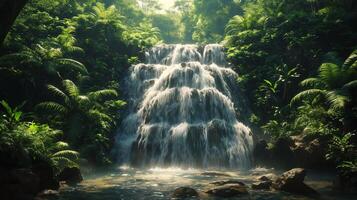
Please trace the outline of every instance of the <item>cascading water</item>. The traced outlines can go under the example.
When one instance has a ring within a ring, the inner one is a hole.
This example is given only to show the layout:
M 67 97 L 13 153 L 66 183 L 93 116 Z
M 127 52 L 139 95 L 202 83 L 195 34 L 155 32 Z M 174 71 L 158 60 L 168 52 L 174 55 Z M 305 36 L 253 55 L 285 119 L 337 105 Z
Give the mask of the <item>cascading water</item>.
M 248 167 L 250 163 L 250 155 L 253 143 L 250 129 L 240 122 L 242 117 L 241 111 L 245 109 L 244 103 L 236 87 L 237 74 L 231 69 L 226 67 L 225 57 L 221 45 L 213 44 L 202 48 L 195 45 L 162 45 L 151 48 L 146 54 L 147 64 L 138 64 L 131 67 L 131 73 L 128 81 L 131 113 L 123 122 L 118 138 L 119 154 L 123 156 L 121 160 L 135 166 L 151 166 L 205 167 Z

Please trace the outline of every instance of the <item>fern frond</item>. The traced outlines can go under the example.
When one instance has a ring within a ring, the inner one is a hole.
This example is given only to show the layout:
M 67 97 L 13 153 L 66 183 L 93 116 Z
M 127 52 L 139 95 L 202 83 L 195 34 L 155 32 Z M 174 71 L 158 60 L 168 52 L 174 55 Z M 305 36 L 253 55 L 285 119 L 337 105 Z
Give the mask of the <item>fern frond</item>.
M 57 114 L 66 114 L 68 110 L 67 109 L 67 108 L 60 104 L 55 102 L 43 102 L 37 105 L 36 104 L 36 109 L 42 110 L 50 113 Z
M 341 71 L 339 66 L 335 64 L 331 63 L 324 63 L 320 66 L 320 70 L 319 75 L 322 80 L 323 81 L 327 84 L 331 85 L 335 84 L 333 83 L 338 80 Z
M 126 102 L 122 100 L 118 100 L 114 102 L 115 106 L 118 108 L 122 107 L 128 104 L 126 103 L 128 102 Z
M 65 168 L 68 167 L 79 167 L 79 165 L 75 162 L 65 157 L 52 157 L 51 159 L 54 164 L 58 170 L 59 172 Z
M 85 66 L 81 63 L 80 62 L 73 59 L 65 58 L 60 58 L 62 59 L 57 59 L 58 63 L 59 63 L 64 66 L 70 67 L 75 70 L 86 75 L 88 74 L 88 72 Z
M 116 98 L 118 95 L 117 91 L 112 89 L 103 89 L 105 90 L 94 91 L 96 92 L 91 92 L 88 94 L 89 98 L 93 99 L 94 100 L 101 100 L 105 98 Z
M 330 105 L 330 109 L 334 111 L 336 111 L 340 109 L 344 108 L 345 104 L 349 101 L 349 98 L 341 93 L 342 92 L 334 91 L 330 91 L 332 92 L 328 92 L 326 96 L 327 96 L 327 99 Z
M 70 96 L 74 98 L 77 98 L 79 95 L 79 90 L 75 83 L 70 80 L 63 80 L 63 82 L 62 82 L 64 87 L 66 90 L 66 91 L 69 95 Z
M 47 85 L 48 90 L 54 95 L 61 98 L 66 104 L 68 104 L 70 100 L 69 99 L 69 98 L 63 91 L 56 87 L 52 85 Z
M 61 157 L 63 157 L 69 159 L 73 161 L 74 160 L 78 160 L 79 157 L 79 153 L 77 151 L 69 150 L 61 150 L 63 151 L 59 151 L 51 155 L 52 158 Z
M 114 120 L 111 117 L 104 113 L 100 112 L 100 111 L 95 109 L 91 109 L 89 112 L 89 116 L 94 119 L 99 120 L 103 120 L 111 122 Z
M 297 102 L 302 100 L 303 99 L 311 97 L 314 97 L 318 95 L 326 95 L 326 90 L 316 89 L 308 89 L 310 90 L 306 90 L 299 93 L 295 96 L 292 98 L 290 103 L 293 104 Z
M 55 149 L 60 150 L 68 149 L 69 148 L 69 144 L 65 142 L 61 141 L 57 141 L 59 142 L 56 142 L 54 146 L 55 146 Z
M 354 51 L 353 51 L 349 57 L 345 60 L 344 65 L 345 69 L 351 68 L 352 67 L 356 67 L 357 57 L 357 50 L 356 50 Z
M 318 78 L 308 78 L 304 80 L 300 83 L 301 86 L 306 87 L 315 87 L 322 86 L 323 84 L 323 82 Z
M 357 80 L 352 80 L 354 81 L 351 81 L 347 83 L 343 86 L 343 89 L 348 89 L 357 88 Z

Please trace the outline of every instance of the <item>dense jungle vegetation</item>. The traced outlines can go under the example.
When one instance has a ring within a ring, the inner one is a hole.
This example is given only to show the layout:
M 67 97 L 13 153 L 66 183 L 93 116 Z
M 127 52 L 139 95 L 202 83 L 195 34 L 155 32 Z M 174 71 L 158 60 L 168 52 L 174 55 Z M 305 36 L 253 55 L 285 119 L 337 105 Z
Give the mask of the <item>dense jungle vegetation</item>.
M 1 102 L 0 141 L 0 167 L 9 168 L 32 167 L 45 163 L 51 165 L 56 175 L 69 166 L 90 165 L 100 167 L 115 164 L 115 154 L 111 151 L 115 141 L 115 134 L 126 106 L 125 88 L 121 84 L 130 66 L 144 59 L 144 50 L 159 43 L 222 43 L 226 48 L 227 57 L 233 69 L 240 75 L 237 81 L 249 101 L 252 112 L 250 119 L 252 128 L 257 136 L 268 141 L 268 148 L 272 149 L 281 138 L 300 135 L 311 138 L 320 138 L 327 142 L 324 154 L 340 172 L 348 175 L 357 172 L 356 142 L 357 126 L 357 1 L 351 0 L 176 0 L 174 8 L 166 11 L 161 9 L 159 1 L 147 0 L 29 0 L 16 19 L 3 42 L 0 51 L 0 98 Z

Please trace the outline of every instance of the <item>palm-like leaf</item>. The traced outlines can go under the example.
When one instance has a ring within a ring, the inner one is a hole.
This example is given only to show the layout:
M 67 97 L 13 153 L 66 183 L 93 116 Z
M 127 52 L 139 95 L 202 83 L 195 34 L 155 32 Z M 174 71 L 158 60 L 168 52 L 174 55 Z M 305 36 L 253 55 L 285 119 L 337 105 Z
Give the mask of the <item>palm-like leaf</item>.
M 343 86 L 343 89 L 348 89 L 357 88 L 357 80 L 352 80 L 354 81 L 351 81 L 347 83 Z
M 63 150 L 59 151 L 51 155 L 52 158 L 60 157 L 64 157 L 69 159 L 73 161 L 76 160 L 78 160 L 79 156 L 79 153 L 77 151 L 69 150 Z
M 321 80 L 322 79 L 316 78 L 308 78 L 304 80 L 300 83 L 301 86 L 308 87 L 319 87 L 319 88 L 325 85 L 324 84 Z
M 64 87 L 66 91 L 69 95 L 69 96 L 73 98 L 77 98 L 79 95 L 79 90 L 75 83 L 70 80 L 63 80 L 63 82 L 62 82 Z
M 310 89 L 303 91 L 299 93 L 291 99 L 291 104 L 295 104 L 294 103 L 302 100 L 303 99 L 312 97 L 316 97 L 318 95 L 323 95 L 325 96 L 327 92 L 325 91 L 327 90 L 315 89 Z
M 100 90 L 93 92 L 91 92 L 88 94 L 89 98 L 90 98 L 97 101 L 97 100 L 101 100 L 105 98 L 116 98 L 118 95 L 117 91 L 112 89 L 103 89 L 105 90 Z
M 88 74 L 88 72 L 85 66 L 80 62 L 73 59 L 65 58 L 59 58 L 61 59 L 57 59 L 57 60 L 60 65 L 61 66 L 65 67 L 69 67 L 86 75 Z
M 103 113 L 96 109 L 92 109 L 89 111 L 89 115 L 90 117 L 99 121 L 105 120 L 106 121 L 111 122 L 113 121 L 111 117 L 104 113 Z
M 58 114 L 62 114 L 62 115 L 67 113 L 68 112 L 67 108 L 60 104 L 55 102 L 42 102 L 36 106 L 36 109 L 42 110 L 51 113 Z
M 327 100 L 328 100 L 330 105 L 330 109 L 334 111 L 344 108 L 346 102 L 350 101 L 350 100 L 347 95 L 343 94 L 342 91 L 331 91 L 326 94 Z
M 339 66 L 335 64 L 331 63 L 323 63 L 320 68 L 320 72 L 319 75 L 322 81 L 328 85 L 330 87 L 334 87 L 337 83 L 341 81 L 341 71 Z
M 69 98 L 63 91 L 56 87 L 52 85 L 48 85 L 47 87 L 50 92 L 57 97 L 61 98 L 62 99 L 64 103 L 68 104 L 70 103 L 70 99 Z
M 344 67 L 348 69 L 349 68 L 357 68 L 357 50 L 353 51 L 351 55 L 346 59 L 344 63 Z

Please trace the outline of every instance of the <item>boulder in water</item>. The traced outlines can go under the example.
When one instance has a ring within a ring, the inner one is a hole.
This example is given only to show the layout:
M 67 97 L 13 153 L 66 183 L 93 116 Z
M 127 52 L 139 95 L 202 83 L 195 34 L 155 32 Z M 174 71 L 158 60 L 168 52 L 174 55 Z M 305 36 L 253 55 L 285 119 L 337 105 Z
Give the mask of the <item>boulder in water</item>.
M 272 187 L 278 190 L 284 191 L 295 194 L 310 196 L 315 196 L 319 194 L 313 189 L 304 183 L 304 179 L 306 175 L 306 170 L 302 168 L 295 168 L 290 170 L 283 173 L 278 179 L 274 181 Z
M 209 184 L 220 186 L 228 184 L 238 184 L 244 186 L 245 186 L 245 184 L 239 180 L 224 180 L 220 181 L 216 181 Z
M 262 182 L 257 182 L 252 184 L 251 187 L 252 189 L 259 190 L 269 190 L 272 184 L 272 182 L 270 181 L 260 181 Z
M 278 180 L 278 176 L 272 173 L 268 173 L 270 174 L 266 174 L 258 177 L 257 179 L 260 181 L 268 181 L 272 182 L 276 180 L 277 178 Z
M 198 192 L 194 189 L 189 187 L 180 187 L 176 189 L 175 189 L 172 195 L 173 198 L 184 198 L 197 197 L 199 196 Z
M 248 194 L 247 188 L 244 186 L 240 184 L 225 184 L 227 185 L 220 186 L 207 190 L 206 193 L 218 197 L 224 197 L 226 198 L 231 197 L 235 197 Z
M 59 181 L 66 181 L 67 184 L 76 184 L 82 181 L 83 179 L 82 175 L 81 174 L 80 169 L 76 167 L 68 167 L 64 169 L 63 169 L 59 175 L 58 176 Z

